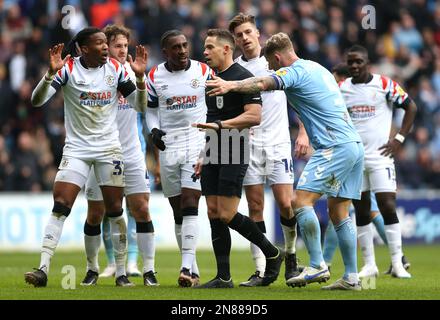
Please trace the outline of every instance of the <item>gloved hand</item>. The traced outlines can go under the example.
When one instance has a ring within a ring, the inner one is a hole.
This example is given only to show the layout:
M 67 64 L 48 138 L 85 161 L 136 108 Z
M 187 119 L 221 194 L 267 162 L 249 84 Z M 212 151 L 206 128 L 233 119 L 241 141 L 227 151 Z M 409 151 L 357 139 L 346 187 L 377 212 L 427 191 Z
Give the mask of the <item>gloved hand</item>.
M 165 146 L 164 142 L 162 140 L 162 136 L 166 135 L 167 134 L 163 131 L 157 128 L 153 128 L 151 131 L 152 139 L 153 142 L 159 150 L 164 151 L 166 147 Z

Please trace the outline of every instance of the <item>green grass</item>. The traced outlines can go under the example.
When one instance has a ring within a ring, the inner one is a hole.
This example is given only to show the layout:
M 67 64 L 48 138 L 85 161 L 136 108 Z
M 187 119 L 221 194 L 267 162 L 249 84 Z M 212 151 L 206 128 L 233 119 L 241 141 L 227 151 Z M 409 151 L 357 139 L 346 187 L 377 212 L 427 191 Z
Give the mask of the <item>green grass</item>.
M 25 283 L 23 274 L 39 264 L 39 254 L 23 253 L 0 252 L 0 299 L 9 299 L 18 300 L 29 299 L 33 300 L 48 299 L 71 299 L 75 300 L 104 299 L 121 300 L 126 299 L 159 300 L 286 300 L 335 299 L 372 299 L 376 300 L 387 299 L 440 299 L 440 246 L 407 246 L 404 251 L 412 264 L 410 271 L 414 278 L 406 280 L 394 279 L 389 276 L 381 275 L 377 280 L 375 290 L 364 290 L 360 292 L 327 292 L 320 289 L 321 285 L 312 284 L 304 288 L 291 288 L 286 286 L 284 282 L 284 268 L 277 282 L 268 287 L 250 288 L 239 288 L 238 283 L 248 278 L 254 269 L 252 259 L 249 251 L 233 251 L 231 257 L 231 270 L 236 288 L 228 290 L 196 290 L 189 288 L 180 288 L 176 285 L 180 263 L 180 256 L 177 251 L 158 250 L 156 256 L 156 264 L 157 276 L 160 283 L 159 287 L 143 287 L 141 278 L 130 278 L 137 286 L 133 288 L 119 288 L 114 286 L 114 280 L 106 278 L 100 279 L 97 286 L 83 288 L 79 284 L 85 274 L 85 258 L 83 252 L 72 252 L 60 251 L 55 254 L 52 263 L 48 286 L 44 288 L 35 288 Z M 202 282 L 209 280 L 215 275 L 215 257 L 211 251 L 200 251 L 198 255 L 198 262 L 201 269 Z M 76 290 L 66 290 L 61 287 L 62 279 L 65 275 L 61 271 L 63 265 L 73 265 L 76 269 Z M 376 250 L 376 258 L 381 273 L 389 266 L 389 258 L 387 248 L 379 246 Z M 340 255 L 337 255 L 332 266 L 332 277 L 330 281 L 334 281 L 341 276 L 343 270 Z M 297 253 L 302 262 L 308 261 L 306 252 L 302 250 Z M 104 254 L 100 255 L 101 264 L 105 261 Z

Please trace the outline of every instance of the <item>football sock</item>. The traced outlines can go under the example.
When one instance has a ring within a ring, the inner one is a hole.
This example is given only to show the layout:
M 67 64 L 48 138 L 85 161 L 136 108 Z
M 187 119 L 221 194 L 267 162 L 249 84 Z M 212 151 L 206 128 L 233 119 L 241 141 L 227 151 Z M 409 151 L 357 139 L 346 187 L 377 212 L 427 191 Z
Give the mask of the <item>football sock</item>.
M 137 231 L 136 222 L 131 213 L 131 212 L 127 206 L 127 236 L 128 248 L 127 263 L 137 265 L 138 251 L 137 239 L 136 237 Z
M 321 262 L 323 262 L 323 258 L 321 248 L 321 234 L 319 222 L 313 207 L 309 206 L 304 206 L 306 207 L 299 208 L 295 210 L 295 216 L 299 227 L 301 232 L 302 237 L 304 241 L 310 257 L 310 266 L 317 269 L 321 269 Z
M 182 224 L 179 224 L 175 223 L 175 227 L 174 229 L 176 238 L 180 252 L 182 251 Z M 191 272 L 196 274 L 199 275 L 201 275 L 200 274 L 196 259 L 196 255 L 195 254 L 193 261 L 191 269 Z
M 349 280 L 351 282 L 356 280 L 357 275 L 357 251 L 356 231 L 354 226 L 350 217 L 343 220 L 337 225 L 335 225 L 335 230 L 337 234 L 338 238 L 338 242 L 345 268 L 344 278 Z M 354 273 L 356 276 L 353 276 Z
M 401 263 L 402 255 L 402 243 L 400 223 L 394 223 L 396 224 L 385 225 L 384 227 L 387 239 L 389 251 L 390 252 L 392 264 L 396 264 Z
M 186 268 L 191 270 L 195 256 L 197 243 L 198 233 L 198 215 L 184 215 L 183 218 L 181 233 L 182 249 L 181 247 L 182 257 L 182 261 L 181 268 Z M 197 208 L 192 208 L 195 209 L 197 212 Z
M 127 228 L 126 223 L 123 216 L 122 215 L 115 217 L 109 217 L 111 234 L 111 238 L 114 250 L 114 254 L 116 266 L 116 272 L 115 276 L 116 278 L 122 275 L 126 275 L 125 264 L 126 257 L 127 251 Z
M 260 276 L 264 276 L 265 267 L 266 263 L 266 259 L 263 253 L 260 248 L 251 242 L 250 241 L 250 246 L 251 252 L 256 268 L 257 272 L 258 270 L 260 274 Z M 264 221 L 258 221 L 260 222 L 256 222 L 256 224 L 260 231 L 264 234 L 266 233 L 266 230 Z
M 98 256 L 101 243 L 101 229 L 99 224 L 95 226 L 89 225 L 86 220 L 84 227 L 84 238 L 85 250 L 87 261 L 87 270 L 91 270 L 95 272 L 99 272 Z
M 373 237 L 373 232 L 371 223 L 366 225 L 357 227 L 357 236 L 363 259 L 365 265 L 369 265 L 372 266 L 376 265 L 375 258 L 374 246 Z
M 331 263 L 335 252 L 338 245 L 338 238 L 332 222 L 329 220 L 325 233 L 324 238 L 323 251 L 323 255 L 325 263 L 329 266 Z
M 230 227 L 238 232 L 244 237 L 256 245 L 261 249 L 264 254 L 266 258 L 271 258 L 277 256 L 279 252 L 277 248 L 267 240 L 267 239 L 257 226 L 255 222 L 248 217 L 241 214 L 237 212 L 234 216 L 229 223 L 229 227 Z
M 388 244 L 387 241 L 385 230 L 384 220 L 382 215 L 380 214 L 377 215 L 377 216 L 372 219 L 373 224 L 374 224 L 377 231 L 382 240 L 386 245 Z
M 108 217 L 104 216 L 104 218 L 102 224 L 102 237 L 104 245 L 108 265 L 115 265 L 115 261 L 112 242 L 110 228 L 110 222 Z
M 63 226 L 66 216 L 58 214 L 53 212 L 49 219 L 44 232 L 44 236 L 42 244 L 41 259 L 39 268 L 47 274 L 49 273 L 50 262 L 53 255 L 57 246 L 62 232 Z
M 281 225 L 283 232 L 285 246 L 285 250 L 286 254 L 295 254 L 296 252 L 296 246 L 297 232 L 296 228 L 297 228 L 296 218 L 292 217 L 291 219 L 287 219 L 283 217 L 280 217 L 281 223 Z
M 154 227 L 152 221 L 147 222 L 136 222 L 137 242 L 137 246 L 141 254 L 143 261 L 143 274 L 149 271 L 155 271 L 154 266 L 155 252 L 155 248 Z
M 217 276 L 224 280 L 228 280 L 231 278 L 230 269 L 230 261 L 231 239 L 229 228 L 227 224 L 223 222 L 219 219 L 210 219 L 211 231 L 212 244 L 214 253 L 216 258 L 217 268 Z

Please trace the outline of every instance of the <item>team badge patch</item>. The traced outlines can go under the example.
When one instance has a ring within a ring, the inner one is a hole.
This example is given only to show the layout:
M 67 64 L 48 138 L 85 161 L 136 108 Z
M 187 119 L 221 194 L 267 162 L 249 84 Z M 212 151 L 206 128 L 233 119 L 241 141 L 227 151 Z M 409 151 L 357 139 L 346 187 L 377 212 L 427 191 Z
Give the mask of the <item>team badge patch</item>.
M 115 80 L 114 76 L 110 75 L 109 75 L 104 78 L 105 82 L 108 86 L 110 86 L 114 85 L 115 81 Z
M 192 79 L 190 83 L 190 86 L 194 89 L 198 88 L 199 86 L 199 80 L 197 79 Z
M 223 96 L 216 96 L 216 105 L 218 109 L 222 109 L 224 105 L 224 101 Z

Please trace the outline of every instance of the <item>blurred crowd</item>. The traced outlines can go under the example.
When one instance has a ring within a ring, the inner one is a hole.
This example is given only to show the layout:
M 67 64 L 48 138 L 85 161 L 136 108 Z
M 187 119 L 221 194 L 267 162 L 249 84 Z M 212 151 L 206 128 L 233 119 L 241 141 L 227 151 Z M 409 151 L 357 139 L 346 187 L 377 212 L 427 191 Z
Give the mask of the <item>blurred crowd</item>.
M 390 77 L 399 82 L 415 101 L 419 109 L 414 129 L 396 158 L 397 175 L 399 188 L 440 188 L 440 4 L 433 0 L 391 0 L 383 1 L 323 0 L 300 1 L 278 0 L 197 0 L 65 0 L 0 0 L 0 191 L 35 191 L 50 190 L 61 158 L 65 134 L 62 96 L 58 94 L 42 108 L 33 108 L 30 103 L 31 92 L 47 69 L 48 47 L 61 42 L 67 43 L 73 35 L 86 26 L 102 27 L 110 23 L 123 24 L 133 31 L 132 44 L 142 43 L 147 46 L 149 53 L 149 67 L 160 62 L 162 57 L 159 45 L 160 36 L 164 31 L 174 28 L 181 29 L 191 41 L 193 59 L 203 59 L 203 42 L 206 30 L 213 27 L 227 28 L 229 19 L 239 12 L 256 15 L 262 43 L 271 35 L 279 31 L 289 33 L 300 57 L 316 61 L 329 69 L 344 60 L 344 51 L 353 44 L 361 44 L 368 49 L 373 71 Z M 395 114 L 395 125 L 400 126 L 401 112 Z M 296 161 L 296 174 L 304 164 L 304 160 Z M 293 124 L 292 135 L 294 140 L 297 130 Z M 370 29 L 364 29 L 365 18 Z

